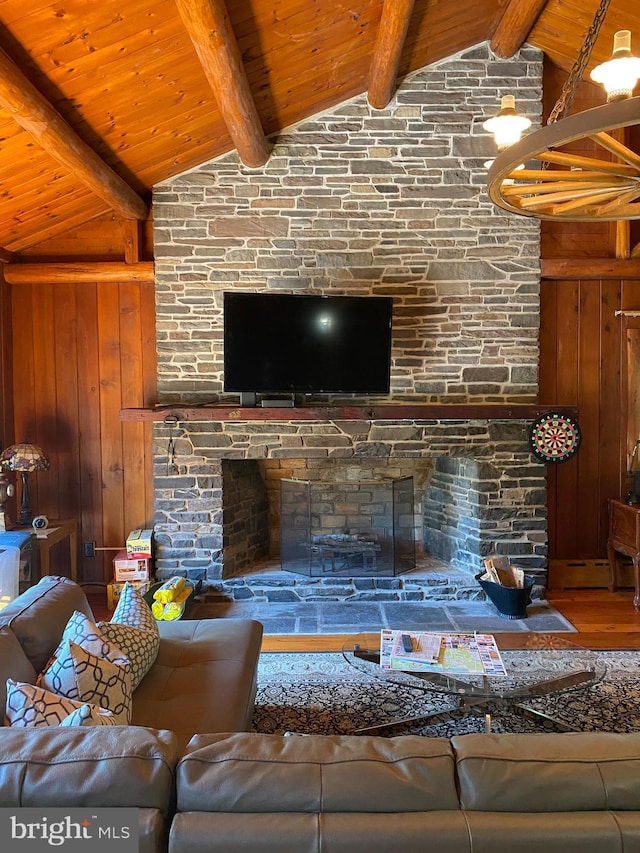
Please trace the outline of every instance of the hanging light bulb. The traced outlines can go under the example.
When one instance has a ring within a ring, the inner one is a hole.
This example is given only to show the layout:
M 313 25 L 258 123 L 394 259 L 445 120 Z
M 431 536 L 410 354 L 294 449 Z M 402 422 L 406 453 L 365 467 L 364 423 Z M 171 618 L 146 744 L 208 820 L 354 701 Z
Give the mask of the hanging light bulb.
M 495 140 L 498 150 L 501 151 L 510 146 L 519 140 L 524 130 L 531 126 L 531 122 L 528 118 L 518 115 L 515 109 L 515 97 L 511 95 L 506 95 L 501 98 L 501 108 L 497 115 L 483 123 L 483 128 L 494 135 Z
M 594 68 L 590 75 L 593 80 L 603 86 L 607 94 L 607 100 L 612 101 L 630 97 L 637 82 L 640 77 L 640 58 L 634 57 L 631 53 L 631 32 L 627 30 L 621 30 L 615 33 L 613 51 L 610 60 Z

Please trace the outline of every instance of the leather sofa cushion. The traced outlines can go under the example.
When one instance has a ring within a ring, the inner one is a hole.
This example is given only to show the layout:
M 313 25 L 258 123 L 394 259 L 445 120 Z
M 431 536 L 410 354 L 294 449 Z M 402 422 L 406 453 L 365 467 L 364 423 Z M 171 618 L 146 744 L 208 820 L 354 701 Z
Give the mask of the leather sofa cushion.
M 491 812 L 467 811 L 465 815 L 473 853 L 557 853 L 609 853 L 639 849 L 640 814 L 619 812 L 574 812 L 536 813 Z
M 167 814 L 172 809 L 175 793 L 175 768 L 178 756 L 176 739 L 172 732 L 115 726 L 111 727 L 83 728 L 3 729 L 0 757 L 0 807 L 90 806 L 148 808 Z
M 462 808 L 468 810 L 511 812 L 561 812 L 572 811 L 637 810 L 640 802 L 640 733 L 621 734 L 603 733 L 471 735 L 452 737 L 452 745 L 455 753 Z
M 200 621 L 182 621 L 159 623 L 161 639 L 160 648 L 155 662 L 134 693 L 132 724 L 154 728 L 169 728 L 177 734 L 180 748 L 184 747 L 194 734 L 201 732 L 231 732 L 248 729 L 252 720 L 256 687 L 256 672 L 262 636 L 262 624 L 252 620 L 212 619 Z
M 36 675 L 34 668 L 24 653 L 15 635 L 9 626 L 3 624 L 0 628 L 0 704 L 1 718 L 4 719 L 4 711 L 6 704 L 6 683 L 8 678 L 21 682 L 34 683 Z
M 9 625 L 16 636 L 26 655 L 37 673 L 42 670 L 57 647 L 69 618 L 76 609 L 93 619 L 91 608 L 81 587 L 73 581 L 63 577 L 48 576 L 43 578 L 34 586 L 27 590 L 0 612 L 0 625 Z
M 407 812 L 397 815 L 386 813 L 345 813 L 279 812 L 242 814 L 189 812 L 177 814 L 173 819 L 170 835 L 169 853 L 296 853 L 317 853 L 323 851 L 334 853 L 456 853 L 479 853 L 472 845 L 464 813 L 450 811 Z M 520 849 L 511 836 L 509 853 Z M 497 853 L 490 847 L 485 847 L 481 853 Z M 591 853 L 591 847 L 579 853 Z
M 201 735 L 193 738 L 177 769 L 178 805 L 179 811 L 245 812 L 408 812 L 459 808 L 454 775 L 454 757 L 448 739 L 407 736 L 394 738 L 339 736 L 284 736 L 240 733 L 223 735 Z

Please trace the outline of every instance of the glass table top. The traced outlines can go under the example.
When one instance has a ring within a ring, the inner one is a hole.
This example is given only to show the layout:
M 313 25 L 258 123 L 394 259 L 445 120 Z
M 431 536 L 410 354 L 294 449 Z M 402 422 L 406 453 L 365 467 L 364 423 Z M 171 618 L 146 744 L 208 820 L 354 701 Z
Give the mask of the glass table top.
M 401 685 L 421 688 L 467 699 L 510 699 L 518 700 L 586 688 L 600 681 L 606 676 L 607 668 L 596 653 L 562 637 L 531 632 L 518 635 L 514 642 L 514 635 L 494 635 L 507 675 L 488 675 L 469 673 L 424 672 L 383 669 L 380 665 L 380 643 L 372 644 L 372 635 L 355 635 L 342 649 L 344 659 L 351 666 L 370 677 Z

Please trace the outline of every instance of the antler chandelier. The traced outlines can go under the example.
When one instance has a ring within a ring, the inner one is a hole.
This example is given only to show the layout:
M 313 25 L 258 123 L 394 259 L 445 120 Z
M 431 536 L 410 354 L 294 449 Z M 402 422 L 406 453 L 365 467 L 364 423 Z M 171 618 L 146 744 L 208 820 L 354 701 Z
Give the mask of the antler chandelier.
M 622 220 L 640 218 L 640 156 L 619 140 L 621 129 L 640 123 L 640 97 L 630 97 L 640 75 L 640 60 L 631 55 L 629 31 L 616 32 L 612 59 L 591 71 L 591 79 L 604 84 L 609 103 L 571 116 L 566 116 L 611 0 L 600 0 L 599 7 L 559 99 L 551 113 L 547 125 L 520 139 L 520 134 L 531 122 L 517 115 L 512 96 L 505 96 L 499 115 L 485 123 L 484 127 L 495 134 L 499 153 L 488 171 L 488 194 L 495 205 L 513 213 L 542 219 L 584 221 Z M 588 139 L 597 144 L 594 157 L 581 156 L 562 149 L 574 141 Z M 507 136 L 499 135 L 495 128 L 500 121 L 500 134 L 507 126 Z

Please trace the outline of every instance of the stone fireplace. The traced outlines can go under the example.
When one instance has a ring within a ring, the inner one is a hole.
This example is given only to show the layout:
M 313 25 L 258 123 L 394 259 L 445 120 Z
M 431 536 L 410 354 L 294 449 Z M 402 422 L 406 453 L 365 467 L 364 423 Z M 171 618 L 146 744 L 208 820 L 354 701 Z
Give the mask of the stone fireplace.
M 545 468 L 529 454 L 526 422 L 497 420 L 395 423 L 348 421 L 329 424 L 271 423 L 189 423 L 179 427 L 174 464 L 159 463 L 155 482 L 157 503 L 156 540 L 158 547 L 157 570 L 160 577 L 179 572 L 211 582 L 232 578 L 266 557 L 279 557 L 279 514 L 281 481 L 288 478 L 319 483 L 413 477 L 416 553 L 427 553 L 472 576 L 482 568 L 482 559 L 492 553 L 505 554 L 544 583 L 546 560 L 546 509 Z M 159 459 L 176 427 L 158 423 L 155 428 L 156 449 Z
M 233 153 L 170 180 L 153 190 L 159 400 L 165 406 L 203 406 L 203 418 L 192 412 L 188 420 L 154 424 L 157 569 L 160 578 L 179 571 L 213 584 L 237 577 L 258 561 L 280 556 L 279 483 L 286 478 L 309 481 L 392 480 L 413 476 L 415 555 L 429 554 L 472 577 L 489 553 L 506 554 L 544 582 L 546 559 L 545 469 L 529 455 L 526 420 L 510 417 L 459 419 L 382 417 L 383 404 L 536 404 L 539 309 L 539 222 L 498 212 L 486 197 L 484 161 L 493 156 L 491 140 L 480 126 L 496 109 L 504 90 L 515 91 L 519 109 L 536 120 L 541 114 L 542 56 L 527 46 L 512 61 L 497 60 L 483 44 L 405 78 L 389 107 L 374 112 L 363 95 L 278 135 L 269 163 L 259 169 L 246 169 Z M 301 420 L 285 412 L 270 421 L 243 419 L 241 409 L 216 419 L 215 406 L 237 406 L 238 398 L 223 391 L 222 307 L 224 290 L 393 296 L 391 392 L 386 398 L 357 399 L 326 395 L 304 401 L 307 406 L 327 406 L 327 416 Z M 340 406 L 373 406 L 372 412 L 339 419 L 330 413 Z

